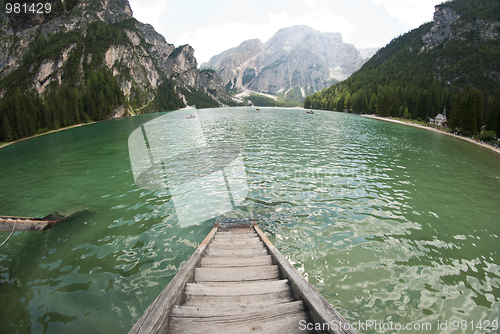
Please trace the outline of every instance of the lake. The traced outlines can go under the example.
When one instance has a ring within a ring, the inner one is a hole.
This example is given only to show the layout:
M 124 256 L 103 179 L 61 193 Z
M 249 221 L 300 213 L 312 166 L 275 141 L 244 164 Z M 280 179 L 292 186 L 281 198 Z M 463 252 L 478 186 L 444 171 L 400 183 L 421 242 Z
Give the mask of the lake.
M 477 145 L 429 131 L 342 113 L 317 111 L 311 116 L 301 109 L 259 108 L 221 108 L 145 115 L 87 125 L 23 141 L 0 149 L 0 214 L 41 217 L 58 210 L 82 207 L 89 208 L 92 212 L 42 232 L 15 232 L 0 249 L 0 333 L 127 333 L 212 228 L 215 218 L 182 224 L 181 205 L 174 203 L 177 196 L 172 189 L 139 188 L 136 183 L 129 150 L 129 136 L 143 124 L 160 119 L 164 124 L 174 124 L 195 112 L 198 129 L 185 136 L 195 144 L 229 145 L 238 149 L 245 174 L 246 195 L 226 212 L 218 212 L 228 217 L 253 217 L 274 244 L 311 284 L 350 322 L 373 327 L 360 329 L 364 333 L 376 333 L 375 322 L 386 333 L 396 333 L 394 325 L 409 326 L 406 333 L 421 333 L 425 323 L 431 326 L 431 333 L 480 332 L 479 327 L 490 326 L 500 317 L 500 155 Z M 186 142 L 173 138 L 160 141 L 173 148 Z M 10 232 L 0 232 L 0 243 L 9 236 Z M 202 195 L 205 201 L 211 198 L 210 188 Z M 190 201 L 181 204 L 189 209 Z

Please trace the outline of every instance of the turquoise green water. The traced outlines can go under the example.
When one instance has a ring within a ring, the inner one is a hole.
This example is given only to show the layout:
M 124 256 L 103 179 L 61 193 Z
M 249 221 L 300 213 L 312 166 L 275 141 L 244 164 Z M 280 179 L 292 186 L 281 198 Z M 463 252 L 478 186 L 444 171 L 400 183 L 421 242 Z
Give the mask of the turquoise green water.
M 480 320 L 482 326 L 500 317 L 500 257 L 498 253 L 500 229 L 500 156 L 475 145 L 428 131 L 341 113 L 317 111 L 314 115 L 306 115 L 304 110 L 239 108 L 203 110 L 198 111 L 206 141 L 212 143 L 230 143 L 240 147 L 247 175 L 248 194 L 242 205 L 226 216 L 252 216 L 260 219 L 259 224 L 275 245 L 316 288 L 351 322 L 364 324 L 368 321 L 412 327 L 404 333 L 423 333 L 417 327 L 428 322 L 432 327 L 426 333 L 484 333 L 477 326 Z M 212 227 L 213 220 L 181 229 L 169 192 L 139 189 L 135 184 L 130 164 L 127 139 L 134 129 L 159 115 L 146 115 L 90 125 L 35 138 L 0 149 L 0 213 L 4 215 L 41 216 L 66 208 L 87 207 L 93 212 L 43 232 L 16 232 L 0 250 L 0 333 L 126 333 L 171 279 Z M 363 333 L 398 332 L 373 328 L 360 328 Z M 7 237 L 9 232 L 1 232 L 0 243 Z

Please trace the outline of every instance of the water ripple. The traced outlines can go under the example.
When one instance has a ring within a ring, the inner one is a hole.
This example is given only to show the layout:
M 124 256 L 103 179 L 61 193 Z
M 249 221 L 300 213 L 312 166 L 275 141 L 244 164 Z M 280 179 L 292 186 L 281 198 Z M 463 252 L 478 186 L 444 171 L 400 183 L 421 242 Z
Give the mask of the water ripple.
M 239 108 L 197 111 L 208 144 L 229 143 L 238 146 L 242 153 L 247 177 L 248 195 L 242 205 L 225 215 L 236 217 L 254 217 L 275 245 L 290 261 L 349 321 L 356 322 L 369 320 L 404 324 L 429 321 L 434 326 L 443 322 L 499 319 L 500 311 L 500 258 L 496 247 L 500 233 L 498 218 L 500 162 L 481 150 L 470 150 L 467 143 L 417 129 L 371 120 L 348 114 L 316 111 L 314 115 L 306 115 L 303 110 Z M 0 187 L 14 196 L 3 197 L 5 214 L 42 215 L 63 205 L 72 205 L 75 197 L 95 213 L 40 233 L 15 233 L 2 250 L 0 257 L 0 293 L 14 305 L 0 314 L 1 331 L 6 333 L 61 332 L 126 333 L 178 271 L 211 228 L 213 220 L 184 228 L 180 227 L 169 190 L 148 191 L 136 188 L 128 158 L 127 137 L 136 128 L 156 116 L 146 115 L 70 130 L 13 145 L 0 150 L 0 169 L 10 176 L 0 181 Z M 56 157 L 60 163 L 56 171 L 41 169 L 36 165 L 50 166 L 49 156 Z M 184 117 L 186 112 L 175 112 L 169 118 Z M 91 147 L 101 147 L 106 154 L 97 154 Z M 18 161 L 20 166 L 3 162 Z M 79 162 L 73 161 L 77 151 Z

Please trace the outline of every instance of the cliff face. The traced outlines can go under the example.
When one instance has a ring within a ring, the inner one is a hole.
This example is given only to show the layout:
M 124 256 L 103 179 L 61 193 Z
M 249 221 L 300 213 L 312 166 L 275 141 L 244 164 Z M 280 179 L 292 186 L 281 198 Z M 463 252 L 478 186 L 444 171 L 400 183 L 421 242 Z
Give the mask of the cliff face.
M 265 45 L 258 39 L 244 41 L 237 47 L 227 50 L 222 53 L 211 58 L 209 62 L 201 64 L 201 68 L 214 68 L 225 84 L 231 81 L 235 78 L 236 86 L 241 87 L 242 85 L 241 81 L 244 75 L 245 69 L 253 66 L 255 58 L 261 51 Z
M 48 1 L 51 5 L 50 11 L 43 9 L 43 13 L 22 13 L 18 14 L 12 13 L 8 14 L 4 9 L 0 13 L 0 78 L 3 78 L 9 74 L 16 68 L 21 65 L 23 55 L 28 51 L 30 44 L 41 31 L 47 41 L 49 36 L 57 32 L 62 33 L 66 33 L 71 31 L 84 30 L 86 26 L 93 22 L 100 21 L 110 24 L 132 18 L 132 11 L 127 0 L 111 0 L 101 1 L 89 0 L 85 1 L 73 1 L 74 5 L 70 6 L 61 1 Z M 49 68 L 45 66 L 45 72 Z
M 198 86 L 198 77 L 197 62 L 194 56 L 194 50 L 190 45 L 185 45 L 176 49 L 166 60 L 166 73 L 168 77 L 177 77 L 182 79 L 187 85 L 194 86 Z
M 453 23 L 457 21 L 461 16 L 452 9 L 448 7 L 444 7 L 442 8 L 436 8 L 433 18 L 433 25 L 430 31 L 421 37 L 423 41 L 427 46 L 428 48 L 432 48 L 442 43 L 446 40 L 454 37 L 451 27 Z
M 343 80 L 363 65 L 365 61 L 358 50 L 352 45 L 343 42 L 341 34 L 337 33 L 323 33 L 306 26 L 296 26 L 281 29 L 268 41 L 264 44 L 259 40 L 251 40 L 243 42 L 240 46 L 226 51 L 214 57 L 207 63 L 201 65 L 201 67 L 212 68 L 219 74 L 229 90 L 237 90 L 243 88 L 248 88 L 255 91 L 274 94 L 298 87 L 310 93 L 324 88 L 339 80 Z
M 457 1 L 436 6 L 432 26 L 429 31 L 422 36 L 423 46 L 419 52 L 433 58 L 434 66 L 433 71 L 438 80 L 444 80 L 448 83 L 455 83 L 462 86 L 466 84 L 486 90 L 494 90 L 500 82 L 500 73 L 498 69 L 498 52 L 500 44 L 500 18 L 498 14 L 498 9 L 488 8 L 487 4 L 479 3 L 479 7 L 464 7 L 462 3 Z
M 219 81 L 207 82 L 207 78 L 201 78 L 198 70 L 193 48 L 187 45 L 177 48 L 168 42 L 149 25 L 138 22 L 132 16 L 132 11 L 127 0 L 108 0 L 102 1 L 92 0 L 64 1 L 52 1 L 52 7 L 49 13 L 33 15 L 29 14 L 8 14 L 4 11 L 0 11 L 0 95 L 4 93 L 6 88 L 20 83 L 13 83 L 11 74 L 17 77 L 22 77 L 28 89 L 34 90 L 41 94 L 54 85 L 63 85 L 68 77 L 74 78 L 76 85 L 81 85 L 87 80 L 89 69 L 106 66 L 117 80 L 127 99 L 131 100 L 136 99 L 138 106 L 152 100 L 160 83 L 168 79 L 174 80 L 177 86 L 189 89 L 193 88 L 209 94 L 205 85 L 212 87 Z M 30 64 L 24 64 L 25 55 L 32 55 Z M 30 70 L 20 73 L 19 69 L 28 66 Z
M 422 40 L 426 45 L 426 49 L 428 50 L 454 40 L 461 42 L 466 42 L 470 45 L 476 45 L 480 43 L 498 40 L 500 36 L 500 22 L 496 20 L 479 17 L 464 17 L 453 9 L 444 5 L 440 6 L 436 6 L 433 21 L 433 25 L 429 32 L 422 36 Z
M 484 129 L 500 133 L 500 1 L 478 0 L 473 3 L 467 0 L 452 0 L 435 7 L 434 20 L 394 39 L 379 51 L 359 70 L 346 80 L 340 83 L 306 98 L 304 107 L 340 111 L 345 109 L 361 113 L 376 113 L 380 115 L 418 119 L 432 118 L 446 110 L 449 126 L 468 136 L 481 133 Z

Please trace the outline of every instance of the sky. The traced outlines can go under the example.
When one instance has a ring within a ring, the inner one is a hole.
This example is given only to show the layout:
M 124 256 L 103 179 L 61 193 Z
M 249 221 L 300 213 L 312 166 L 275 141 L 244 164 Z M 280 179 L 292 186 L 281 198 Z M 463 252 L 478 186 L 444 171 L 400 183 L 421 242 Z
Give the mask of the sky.
M 157 32 L 164 36 L 167 42 L 176 46 L 188 44 L 194 48 L 198 64 L 209 61 L 211 57 L 238 45 L 245 40 L 258 38 L 264 43 L 281 28 L 297 25 L 306 25 L 323 32 L 341 32 L 344 42 L 352 44 L 358 48 L 375 47 L 383 47 L 394 38 L 432 20 L 434 11 L 434 6 L 440 4 L 443 0 L 129 0 L 134 16 L 138 21 L 151 24 Z

